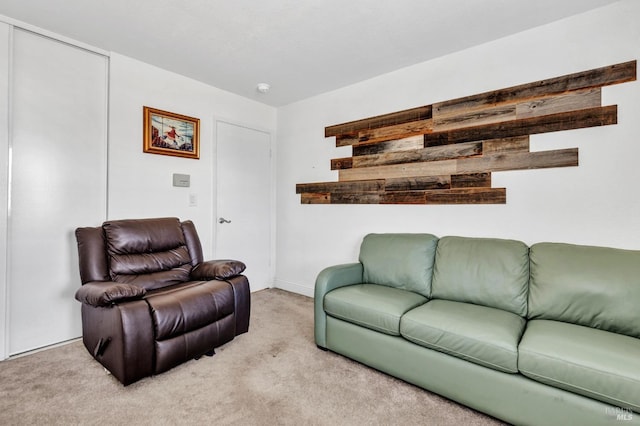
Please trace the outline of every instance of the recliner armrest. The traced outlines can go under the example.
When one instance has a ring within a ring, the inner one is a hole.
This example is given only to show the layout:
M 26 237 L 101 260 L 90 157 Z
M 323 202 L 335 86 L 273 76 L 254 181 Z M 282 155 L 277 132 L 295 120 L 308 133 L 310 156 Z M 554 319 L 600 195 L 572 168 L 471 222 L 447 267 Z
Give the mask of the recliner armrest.
M 85 304 L 98 307 L 110 306 L 110 305 L 127 300 L 140 299 L 146 294 L 146 289 L 129 284 L 109 281 L 93 281 L 82 285 L 77 291 L 75 295 L 76 300 Z
M 239 275 L 246 269 L 246 265 L 241 261 L 226 259 L 221 260 L 214 260 L 202 262 L 194 267 L 191 272 L 191 280 L 210 280 L 214 279 L 223 280 Z

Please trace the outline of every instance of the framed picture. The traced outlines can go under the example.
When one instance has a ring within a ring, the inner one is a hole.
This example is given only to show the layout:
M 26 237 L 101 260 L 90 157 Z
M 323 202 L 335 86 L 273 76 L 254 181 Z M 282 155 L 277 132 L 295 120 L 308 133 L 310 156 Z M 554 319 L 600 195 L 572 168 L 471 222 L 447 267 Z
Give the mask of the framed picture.
M 199 129 L 200 119 L 143 106 L 143 123 L 144 127 L 143 136 L 143 152 L 157 154 L 199 159 Z

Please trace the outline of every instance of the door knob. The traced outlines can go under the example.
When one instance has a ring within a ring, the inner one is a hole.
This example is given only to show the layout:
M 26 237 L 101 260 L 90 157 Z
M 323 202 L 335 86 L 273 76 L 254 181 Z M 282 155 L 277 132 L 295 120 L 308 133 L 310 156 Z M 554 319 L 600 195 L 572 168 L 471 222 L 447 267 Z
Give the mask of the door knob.
M 227 223 L 231 223 L 231 220 L 228 220 L 222 217 L 220 217 L 218 221 L 220 224 Z

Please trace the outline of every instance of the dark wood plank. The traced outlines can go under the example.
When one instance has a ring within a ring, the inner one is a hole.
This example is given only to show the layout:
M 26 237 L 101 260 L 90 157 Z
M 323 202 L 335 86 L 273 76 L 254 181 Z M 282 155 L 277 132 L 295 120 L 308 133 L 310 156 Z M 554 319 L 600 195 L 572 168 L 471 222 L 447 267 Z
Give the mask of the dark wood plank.
M 432 161 L 472 156 L 482 154 L 482 142 L 469 142 L 471 143 L 453 144 L 419 149 L 360 156 L 353 157 L 352 162 L 352 167 L 355 168 L 406 163 Z
M 396 140 L 377 142 L 370 143 L 370 142 L 359 143 L 352 146 L 352 155 L 356 156 L 378 154 L 380 153 L 405 150 L 418 149 L 424 147 L 424 139 L 422 135 L 418 135 Z
M 425 191 L 397 191 L 383 194 L 380 198 L 380 204 L 418 204 L 422 205 L 426 204 L 426 195 Z
M 296 193 L 300 194 L 303 193 L 345 193 L 368 192 L 379 192 L 384 189 L 385 181 L 382 179 L 378 180 L 355 181 L 345 182 L 323 182 L 299 184 L 296 185 Z
M 358 132 L 364 130 L 395 125 L 412 121 L 427 119 L 431 118 L 432 110 L 432 105 L 427 105 L 405 110 L 349 122 L 325 127 L 325 137 L 329 137 Z
M 577 90 L 610 85 L 636 80 L 636 60 L 627 62 L 543 80 L 488 92 L 438 103 L 433 105 L 433 115 L 446 114 L 451 110 L 458 109 L 469 110 L 516 100 L 533 98 L 545 95 L 556 94 Z
M 533 152 L 505 152 L 486 154 L 482 156 L 457 160 L 457 173 L 476 173 L 496 171 L 503 171 L 533 169 L 546 168 L 578 166 L 578 148 L 565 149 Z
M 506 188 L 473 188 L 471 189 L 456 189 L 437 191 L 431 191 L 426 193 L 426 204 L 506 204 Z
M 566 130 L 615 124 L 617 123 L 617 105 L 600 107 L 523 119 L 499 123 L 476 126 L 442 132 L 433 133 L 424 135 L 425 147 L 427 146 L 476 141 L 487 139 L 503 138 Z
M 336 136 L 336 147 L 339 147 L 352 145 L 359 142 L 359 135 L 356 131 L 356 133 Z
M 353 164 L 352 162 L 353 158 L 351 157 L 347 157 L 343 158 L 331 159 L 331 170 L 335 170 L 346 169 L 352 168 Z
M 376 193 L 341 193 L 339 194 L 331 194 L 331 204 L 380 204 L 381 195 Z
M 451 189 L 464 188 L 491 188 L 491 172 L 484 172 L 482 173 L 460 174 L 451 176 Z
M 447 175 L 448 176 L 425 176 L 406 178 L 394 178 L 385 180 L 384 190 L 388 192 L 397 191 L 435 190 L 438 189 L 449 189 L 451 185 L 451 177 Z

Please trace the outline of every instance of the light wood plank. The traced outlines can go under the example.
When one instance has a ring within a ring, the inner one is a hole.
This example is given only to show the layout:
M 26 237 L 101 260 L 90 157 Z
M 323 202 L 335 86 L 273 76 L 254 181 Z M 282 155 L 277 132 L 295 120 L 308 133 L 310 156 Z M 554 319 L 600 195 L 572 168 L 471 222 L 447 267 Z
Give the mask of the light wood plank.
M 489 107 L 473 110 L 457 110 L 449 111 L 447 114 L 441 113 L 434 114 L 433 121 L 433 131 L 438 132 L 466 127 L 475 126 L 485 124 L 497 123 L 516 119 L 516 104 L 502 105 L 495 107 Z
M 456 174 L 489 172 L 546 168 L 578 166 L 578 148 L 565 149 L 533 152 L 515 152 L 486 154 L 482 156 L 478 157 L 455 160 L 457 164 Z
M 415 163 L 392 165 L 379 166 L 363 168 L 355 168 L 339 171 L 339 180 L 343 181 L 385 179 L 413 177 L 436 175 L 449 175 L 457 173 L 457 160 L 444 160 L 440 161 L 424 162 Z
M 331 204 L 331 198 L 329 193 L 301 193 L 301 204 Z
M 359 140 L 362 142 L 366 142 L 373 143 L 391 140 L 396 140 L 427 133 L 433 131 L 433 122 L 430 118 L 425 120 L 415 121 L 374 129 L 367 130 L 359 132 Z
M 455 144 L 423 148 L 419 149 L 394 152 L 389 152 L 381 154 L 367 155 L 353 157 L 352 162 L 352 167 L 368 167 L 382 165 L 387 165 L 416 162 L 433 161 L 478 155 L 482 153 L 482 142 L 469 142 L 471 143 Z
M 422 135 L 418 135 L 400 139 L 373 143 L 367 142 L 354 144 L 352 148 L 352 156 L 356 156 L 377 154 L 386 152 L 408 150 L 424 148 L 424 138 Z
M 522 102 L 517 104 L 515 114 L 517 119 L 533 117 L 557 113 L 597 107 L 601 106 L 601 88 L 591 88 L 557 95 L 541 97 L 530 101 Z
M 482 142 L 483 146 L 483 153 L 486 154 L 498 152 L 519 151 L 529 151 L 530 147 L 530 138 L 527 134 L 526 136 L 521 136 L 510 138 L 496 139 L 486 140 Z

